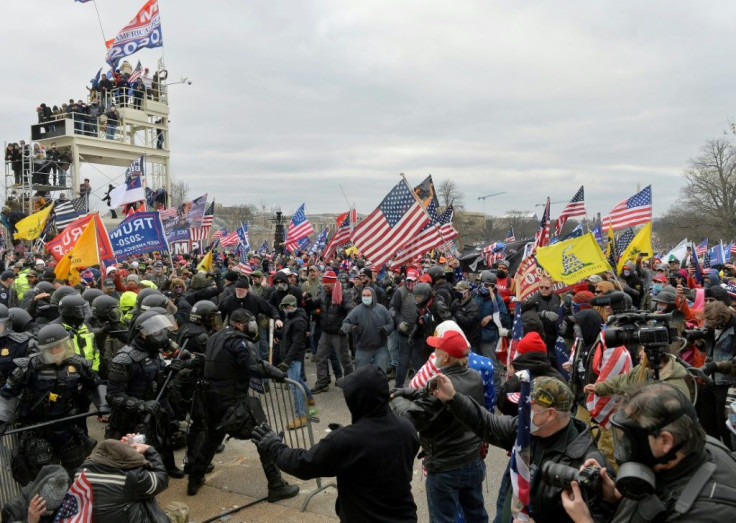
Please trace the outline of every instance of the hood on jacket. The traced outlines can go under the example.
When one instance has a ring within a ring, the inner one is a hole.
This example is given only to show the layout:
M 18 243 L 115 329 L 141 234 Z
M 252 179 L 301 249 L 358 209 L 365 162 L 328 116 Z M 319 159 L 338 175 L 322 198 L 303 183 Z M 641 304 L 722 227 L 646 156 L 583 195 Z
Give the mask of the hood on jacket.
M 583 339 L 586 346 L 592 345 L 595 341 L 597 337 L 601 332 L 601 327 L 604 322 L 600 313 L 594 309 L 586 309 L 578 312 L 574 317 L 580 327 Z
M 41 495 L 45 500 L 47 509 L 53 511 L 57 509 L 62 503 L 65 495 L 71 484 L 69 476 L 65 469 L 60 465 L 53 464 L 44 466 L 36 477 L 29 492 L 29 501 L 37 494 Z
M 715 269 L 710 269 L 705 273 L 704 277 L 707 277 L 710 281 L 710 285 L 712 286 L 716 286 L 721 284 L 721 282 L 719 274 L 717 270 Z
M 365 306 L 362 302 L 362 291 L 365 290 L 369 290 L 371 294 L 372 298 L 372 302 L 370 306 L 367 307 L 374 308 L 377 302 L 377 297 L 374 289 L 372 286 L 368 285 L 369 286 L 364 286 L 361 290 L 361 304 Z
M 512 361 L 515 371 L 528 370 L 533 377 L 542 376 L 551 376 L 565 382 L 560 372 L 551 365 L 546 353 L 536 352 L 532 353 L 520 354 Z
M 386 375 L 377 365 L 366 365 L 345 377 L 343 383 L 343 392 L 348 408 L 352 414 L 352 424 L 365 417 L 380 416 L 387 412 L 389 400 L 389 387 Z

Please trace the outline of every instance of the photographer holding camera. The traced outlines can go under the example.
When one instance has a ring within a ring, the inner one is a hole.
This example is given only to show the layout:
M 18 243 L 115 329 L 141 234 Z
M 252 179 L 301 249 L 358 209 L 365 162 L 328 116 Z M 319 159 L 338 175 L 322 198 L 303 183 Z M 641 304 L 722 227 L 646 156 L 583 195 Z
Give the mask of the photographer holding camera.
M 530 464 L 531 476 L 531 515 L 536 522 L 548 521 L 553 522 L 570 521 L 563 507 L 560 496 L 567 483 L 558 479 L 565 472 L 574 474 L 582 464 L 593 460 L 597 463 L 607 464 L 604 456 L 597 448 L 590 429 L 581 421 L 570 416 L 574 397 L 567 385 L 555 378 L 540 376 L 532 381 L 530 430 L 531 434 Z M 456 393 L 452 383 L 445 375 L 440 374 L 434 395 L 446 404 L 452 414 L 465 426 L 469 428 L 486 442 L 509 451 L 514 445 L 517 434 L 518 417 L 492 414 L 471 398 L 461 393 Z M 510 507 L 512 497 L 511 484 L 504 496 L 502 521 L 511 521 Z M 591 473 L 583 483 L 592 485 L 588 496 L 597 497 L 596 484 L 597 471 Z M 604 508 L 593 507 L 596 513 Z
M 714 439 L 706 436 L 691 402 L 681 391 L 665 383 L 652 383 L 638 389 L 613 417 L 616 461 L 620 464 L 616 482 L 601 468 L 602 501 L 593 507 L 586 502 L 576 481 L 562 495 L 562 502 L 570 518 L 577 523 L 600 521 L 600 509 L 609 511 L 604 520 L 615 522 L 676 521 L 721 522 L 736 513 L 736 460 L 726 447 Z M 584 466 L 599 467 L 598 462 L 589 459 Z M 596 517 L 591 516 L 591 509 L 596 512 Z

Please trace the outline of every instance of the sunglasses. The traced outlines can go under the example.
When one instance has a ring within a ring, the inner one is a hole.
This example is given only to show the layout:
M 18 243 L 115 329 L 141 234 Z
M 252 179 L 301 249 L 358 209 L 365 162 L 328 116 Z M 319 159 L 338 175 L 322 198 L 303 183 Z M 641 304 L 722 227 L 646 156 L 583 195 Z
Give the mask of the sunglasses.
M 539 286 L 539 289 L 542 290 L 550 290 L 553 288 L 550 286 Z

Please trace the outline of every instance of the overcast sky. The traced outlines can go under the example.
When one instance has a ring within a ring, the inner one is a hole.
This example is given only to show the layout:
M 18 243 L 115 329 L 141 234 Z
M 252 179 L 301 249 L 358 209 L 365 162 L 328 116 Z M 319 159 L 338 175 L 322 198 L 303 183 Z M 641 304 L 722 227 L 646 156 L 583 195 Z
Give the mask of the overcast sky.
M 510 209 L 531 211 L 549 195 L 553 201 L 570 199 L 581 183 L 585 185 L 588 213 L 605 212 L 640 186 L 653 184 L 654 214 L 662 214 L 674 203 L 683 184 L 682 170 L 707 139 L 720 137 L 734 114 L 732 101 L 736 77 L 733 73 L 735 3 L 731 2 L 575 2 L 322 0 L 309 1 L 159 0 L 166 63 L 172 80 L 188 74 L 194 84 L 171 86 L 171 138 L 173 176 L 189 184 L 191 197 L 207 192 L 223 203 L 280 204 L 287 213 L 306 200 L 307 212 L 342 212 L 346 205 L 340 186 L 361 213 L 371 212 L 404 171 L 415 185 L 431 172 L 436 183 L 451 177 L 458 184 L 468 209 L 500 215 Z M 82 4 L 69 0 L 3 1 L 0 7 L 0 39 L 4 53 L 4 74 L 0 75 L 0 130 L 5 141 L 28 137 L 38 103 L 56 104 L 85 95 L 87 82 L 104 63 L 105 50 L 93 2 Z M 106 37 L 111 39 L 141 7 L 145 0 L 96 0 Z M 142 51 L 128 59 L 154 67 L 161 49 Z M 89 166 L 83 171 L 97 188 L 107 181 Z M 507 190 L 507 194 L 487 199 L 485 206 L 477 197 Z M 553 217 L 565 204 L 552 205 Z

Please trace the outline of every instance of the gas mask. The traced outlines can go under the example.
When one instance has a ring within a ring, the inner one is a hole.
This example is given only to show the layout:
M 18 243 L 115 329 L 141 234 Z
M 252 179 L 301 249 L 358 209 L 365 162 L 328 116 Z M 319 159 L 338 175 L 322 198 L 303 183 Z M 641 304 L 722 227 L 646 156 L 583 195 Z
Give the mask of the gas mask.
M 682 407 L 671 414 L 657 425 L 650 428 L 641 427 L 638 422 L 628 417 L 624 410 L 619 410 L 611 419 L 612 430 L 614 443 L 614 457 L 619 466 L 616 482 L 616 487 L 624 497 L 636 500 L 641 500 L 654 494 L 656 485 L 655 476 L 652 467 L 658 464 L 665 464 L 675 459 L 677 451 L 683 446 L 684 442 L 677 444 L 665 454 L 659 457 L 654 457 L 649 441 L 649 435 L 657 436 L 663 428 L 684 415 L 690 415 L 697 418 L 694 409 L 691 405 L 690 408 Z
M 167 348 L 170 344 L 170 342 L 168 330 L 164 329 L 164 330 L 146 336 L 146 343 L 151 349 L 160 350 Z

